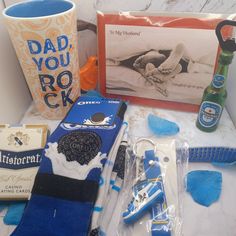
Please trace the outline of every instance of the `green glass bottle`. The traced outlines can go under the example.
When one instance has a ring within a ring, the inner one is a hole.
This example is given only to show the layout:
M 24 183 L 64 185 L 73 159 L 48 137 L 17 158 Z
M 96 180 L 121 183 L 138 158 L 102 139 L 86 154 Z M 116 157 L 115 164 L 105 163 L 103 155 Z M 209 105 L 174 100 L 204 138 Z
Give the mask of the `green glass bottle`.
M 199 111 L 197 120 L 196 125 L 200 130 L 207 132 L 211 132 L 215 131 L 218 125 L 225 103 L 226 98 L 227 96 L 227 92 L 225 86 L 226 79 L 227 77 L 229 64 L 232 62 L 233 56 L 233 52 L 229 51 L 225 51 L 223 50 L 219 57 L 217 70 L 210 85 L 204 90 L 203 96 Z
M 225 40 L 224 39 L 221 31 L 223 27 L 227 26 L 232 27 L 236 27 L 236 21 L 228 20 L 223 20 L 217 24 L 215 31 L 217 37 L 222 50 L 219 56 L 218 62 L 218 66 L 215 74 L 211 83 L 204 91 L 202 100 L 197 118 L 196 125 L 200 130 L 207 132 L 211 132 L 215 131 L 218 125 L 219 121 L 221 117 L 227 95 L 227 90 L 226 92 L 225 84 L 228 73 L 229 64 L 231 64 L 234 54 L 236 50 L 236 44 L 234 38 L 229 38 Z

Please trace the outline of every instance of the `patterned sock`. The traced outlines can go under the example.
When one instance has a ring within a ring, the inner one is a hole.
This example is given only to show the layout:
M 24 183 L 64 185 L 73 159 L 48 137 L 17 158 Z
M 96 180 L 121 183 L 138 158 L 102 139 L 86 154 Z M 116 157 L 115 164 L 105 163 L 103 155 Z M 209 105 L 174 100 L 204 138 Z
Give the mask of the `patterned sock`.
M 96 201 L 94 210 L 92 218 L 91 228 L 91 232 L 93 232 L 89 235 L 94 235 L 94 233 L 99 226 L 100 222 L 100 218 L 103 211 L 103 208 L 107 199 L 108 192 L 110 187 L 110 181 L 114 164 L 117 156 L 117 153 L 120 147 L 120 145 L 124 135 L 127 131 L 127 123 L 123 121 L 122 127 L 118 136 L 110 152 L 105 166 L 101 176 L 101 180 L 102 180 L 99 187 L 99 192 L 98 197 Z
M 98 212 L 101 214 L 96 213 L 96 217 L 98 215 L 97 219 L 96 224 L 92 224 L 93 228 L 91 226 L 90 236 L 106 235 L 105 234 L 106 230 L 105 229 L 108 224 L 108 222 L 110 222 L 113 212 L 114 208 L 115 208 L 120 190 L 123 184 L 124 173 L 125 163 L 125 158 L 127 143 L 127 138 L 128 130 L 126 126 L 125 132 L 123 134 L 122 140 L 119 144 L 119 147 L 115 157 L 115 161 L 110 178 L 110 182 L 109 179 L 106 180 L 108 189 L 106 195 L 102 198 L 104 199 L 103 204 L 102 211 Z M 102 189 L 100 185 L 100 190 L 105 188 L 102 185 Z M 93 216 L 93 221 L 94 219 L 94 214 Z M 98 203 L 96 200 L 96 204 Z
M 123 118 L 126 108 L 125 103 L 117 100 L 89 97 L 80 97 L 75 103 L 65 118 L 50 137 L 43 154 L 42 161 L 34 183 L 30 200 L 26 208 L 21 222 L 11 236 L 87 236 L 93 208 L 98 192 L 98 186 L 101 172 L 107 156 L 121 127 Z

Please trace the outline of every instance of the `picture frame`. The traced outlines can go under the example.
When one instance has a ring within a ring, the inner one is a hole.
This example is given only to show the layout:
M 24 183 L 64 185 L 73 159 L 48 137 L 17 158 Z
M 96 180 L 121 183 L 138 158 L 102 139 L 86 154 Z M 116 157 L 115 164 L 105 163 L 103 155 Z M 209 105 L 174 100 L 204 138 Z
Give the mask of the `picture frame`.
M 192 112 L 197 112 L 199 107 L 204 90 L 211 82 L 217 63 L 217 58 L 220 50 L 218 41 L 215 32 L 215 28 L 218 23 L 226 18 L 231 19 L 232 15 L 224 16 L 220 14 L 211 14 L 177 13 L 173 14 L 161 13 L 125 12 L 116 13 L 98 12 L 97 17 L 98 43 L 99 83 L 99 88 L 102 95 L 109 97 L 121 98 L 135 104 Z M 225 28 L 223 33 L 225 37 L 230 36 L 233 30 L 229 28 Z

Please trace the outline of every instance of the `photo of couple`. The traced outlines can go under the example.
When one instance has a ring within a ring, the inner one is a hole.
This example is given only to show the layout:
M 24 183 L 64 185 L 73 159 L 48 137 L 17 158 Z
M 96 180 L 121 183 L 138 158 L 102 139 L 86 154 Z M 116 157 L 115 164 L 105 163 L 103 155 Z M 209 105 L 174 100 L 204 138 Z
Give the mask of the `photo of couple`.
M 218 45 L 217 39 L 213 30 L 174 28 L 135 26 L 113 25 L 107 25 L 105 34 L 106 60 L 106 89 L 107 93 L 139 97 L 169 101 L 180 102 L 199 105 L 203 92 L 205 88 L 210 82 L 212 78 L 217 55 Z

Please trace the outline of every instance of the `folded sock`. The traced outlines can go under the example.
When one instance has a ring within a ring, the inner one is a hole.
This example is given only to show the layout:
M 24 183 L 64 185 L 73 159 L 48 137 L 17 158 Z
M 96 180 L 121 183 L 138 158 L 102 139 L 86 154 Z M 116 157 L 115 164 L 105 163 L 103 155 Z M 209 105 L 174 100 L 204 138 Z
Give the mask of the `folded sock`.
M 115 181 L 111 189 L 110 193 L 108 197 L 108 201 L 104 208 L 103 214 L 102 214 L 100 222 L 100 230 L 106 234 L 109 224 L 111 218 L 114 210 L 117 203 L 118 197 L 123 184 L 125 168 L 125 158 L 126 154 L 127 142 L 128 141 L 124 140 L 121 143 L 119 148 L 117 154 L 115 162 L 113 169 L 113 173 L 117 173 L 117 176 Z
M 115 207 L 117 203 L 118 196 L 123 183 L 123 180 L 118 177 L 115 183 L 112 188 L 111 192 L 109 196 L 109 199 L 105 207 L 104 208 L 103 214 L 101 218 L 101 222 L 99 226 L 100 231 L 106 234 L 109 223 L 113 213 Z
M 100 221 L 100 217 L 103 211 L 104 204 L 105 204 L 110 186 L 110 181 L 112 173 L 112 172 L 116 158 L 120 145 L 120 144 L 127 129 L 127 124 L 128 123 L 124 122 L 120 131 L 119 135 L 118 135 L 116 140 L 112 147 L 111 151 L 110 152 L 103 171 L 101 175 L 101 179 L 99 188 L 99 192 L 98 197 L 96 201 L 92 218 L 91 227 L 91 235 L 93 235 L 95 231 L 96 233 L 98 226 L 99 228 Z
M 109 190 L 108 194 L 111 190 L 111 189 L 115 182 L 117 175 L 117 173 L 112 171 L 110 182 Z
M 80 97 L 74 104 L 65 118 L 50 137 L 42 156 L 41 164 L 38 172 L 36 176 L 30 200 L 24 212 L 21 222 L 11 236 L 84 236 L 88 234 L 88 230 L 95 201 L 97 197 L 100 174 L 109 152 L 120 129 L 126 108 L 125 103 L 117 100 L 92 97 Z
M 119 235 L 115 230 L 116 228 L 118 232 L 118 230 L 120 222 L 120 219 L 122 214 L 123 206 L 122 202 L 124 197 L 123 198 L 123 193 L 119 192 L 116 202 L 116 203 L 111 216 L 109 222 L 108 220 L 108 225 L 105 231 L 105 232 L 107 236 L 112 235 Z

